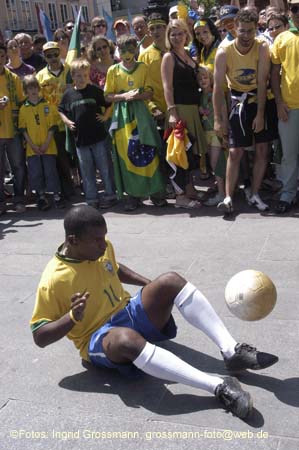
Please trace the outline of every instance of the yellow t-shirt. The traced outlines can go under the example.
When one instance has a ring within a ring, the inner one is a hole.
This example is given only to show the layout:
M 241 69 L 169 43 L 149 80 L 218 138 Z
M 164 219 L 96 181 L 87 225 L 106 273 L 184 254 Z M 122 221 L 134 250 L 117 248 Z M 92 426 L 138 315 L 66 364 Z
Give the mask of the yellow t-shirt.
M 271 57 L 273 64 L 281 64 L 281 91 L 283 100 L 290 109 L 299 109 L 299 72 L 298 68 L 299 64 L 299 36 L 289 30 L 281 33 L 277 36 L 271 49 Z
M 12 138 L 16 135 L 18 123 L 18 118 L 19 106 L 24 99 L 24 97 L 21 79 L 17 75 L 13 73 L 8 69 L 4 67 L 4 72 L 0 76 L 0 95 L 1 99 L 4 96 L 8 97 L 8 102 L 5 108 L 0 111 L 0 139 L 4 139 Z
M 68 65 L 65 64 L 57 76 L 53 73 L 46 67 L 37 73 L 36 77 L 38 81 L 41 88 L 41 96 L 51 105 L 55 105 L 57 109 L 58 106 L 65 91 L 67 87 L 71 86 L 70 70 Z M 64 130 L 65 127 L 59 115 L 59 130 Z
M 40 99 L 40 101 L 35 105 L 27 100 L 20 109 L 19 118 L 19 127 L 20 131 L 26 131 L 34 144 L 39 146 L 43 144 L 46 140 L 49 130 L 54 130 L 57 128 L 59 121 L 58 111 L 54 105 L 49 105 L 44 99 Z M 53 137 L 52 137 L 46 154 L 57 154 L 57 148 Z M 26 154 L 27 158 L 31 156 L 36 155 L 33 151 L 28 143 L 26 143 Z
M 125 307 L 130 298 L 129 294 L 125 291 L 118 277 L 118 266 L 116 262 L 112 244 L 107 240 L 107 247 L 104 255 L 96 261 L 81 261 L 68 259 L 57 254 L 48 264 L 45 269 L 38 287 L 35 306 L 30 323 L 31 328 L 33 332 L 47 323 L 57 320 L 70 311 L 72 295 L 78 292 L 88 291 L 90 295 L 87 301 L 84 316 L 81 322 L 76 323 L 67 336 L 79 350 L 82 358 L 88 361 L 88 346 L 91 335 L 105 323 L 115 313 Z
M 228 46 L 221 48 L 226 54 L 227 67 L 226 76 L 229 88 L 241 92 L 248 92 L 257 89 L 257 73 L 259 52 L 259 48 L 262 43 L 263 42 L 256 39 L 252 47 L 248 53 L 244 55 L 237 50 L 234 40 Z
M 142 62 L 136 62 L 136 66 L 132 70 L 128 70 L 123 67 L 121 63 L 115 64 L 109 68 L 107 74 L 105 87 L 104 91 L 105 95 L 112 94 L 117 94 L 125 92 L 132 90 L 137 89 L 147 90 L 152 89 L 148 75 L 148 69 L 147 65 Z
M 157 108 L 162 112 L 165 113 L 167 109 L 167 106 L 165 101 L 161 73 L 161 63 L 162 61 L 161 50 L 153 44 L 147 48 L 140 54 L 138 60 L 146 64 L 148 68 L 148 76 L 149 82 L 153 90 L 153 99 L 149 102 L 149 106 L 150 112 Z

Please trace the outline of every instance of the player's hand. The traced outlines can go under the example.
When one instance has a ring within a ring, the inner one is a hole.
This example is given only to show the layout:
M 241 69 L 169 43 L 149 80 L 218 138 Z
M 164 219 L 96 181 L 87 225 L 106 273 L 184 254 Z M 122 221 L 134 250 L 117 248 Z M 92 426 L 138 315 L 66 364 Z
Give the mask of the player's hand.
M 223 145 L 226 146 L 228 142 L 228 127 L 222 121 L 214 119 L 214 129 L 215 133 L 219 138 L 222 143 L 223 141 Z
M 90 295 L 89 292 L 84 291 L 83 293 L 78 293 L 74 294 L 71 298 L 71 309 L 75 320 L 80 321 L 83 319 L 86 305 L 86 302 Z
M 253 133 L 258 133 L 262 131 L 264 128 L 264 116 L 260 114 L 257 114 L 253 121 L 252 126 L 252 130 L 255 132 Z
M 139 93 L 139 89 L 133 89 L 135 90 L 131 90 L 125 93 L 124 96 L 125 101 L 130 101 L 134 100 Z
M 34 153 L 38 155 L 39 155 L 41 154 L 40 149 L 40 147 L 38 145 L 32 144 L 31 147 Z
M 48 145 L 44 143 L 44 144 L 41 145 L 39 151 L 40 149 L 40 154 L 45 154 L 48 149 Z
M 100 122 L 105 122 L 106 120 L 106 118 L 101 114 L 100 113 L 96 113 L 96 120 Z
M 69 119 L 66 123 L 67 127 L 72 131 L 76 131 L 76 127 L 75 122 L 73 122 L 70 120 Z
M 169 127 L 174 129 L 177 123 L 180 119 L 177 113 L 175 112 L 171 112 L 169 115 L 168 119 L 168 123 Z
M 278 119 L 284 122 L 286 122 L 288 119 L 289 108 L 288 107 L 285 103 L 281 102 L 279 103 L 277 103 L 277 113 Z

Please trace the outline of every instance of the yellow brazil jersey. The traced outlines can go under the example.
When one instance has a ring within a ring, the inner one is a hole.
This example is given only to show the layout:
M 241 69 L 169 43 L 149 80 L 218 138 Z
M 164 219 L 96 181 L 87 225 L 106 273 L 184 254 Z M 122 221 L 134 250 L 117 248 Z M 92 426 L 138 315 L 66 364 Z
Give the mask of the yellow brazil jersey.
M 59 118 L 57 110 L 54 105 L 49 105 L 44 99 L 40 99 L 40 101 L 35 105 L 28 101 L 27 99 L 20 109 L 19 118 L 19 127 L 20 131 L 26 131 L 34 144 L 40 146 L 46 141 L 49 129 L 54 131 L 58 126 Z M 52 137 L 46 154 L 57 154 L 57 148 L 53 137 Z M 28 143 L 26 143 L 26 155 L 27 157 L 35 155 L 35 154 Z
M 18 124 L 18 117 L 19 107 L 21 103 L 24 99 L 24 97 L 21 79 L 17 75 L 13 73 L 5 67 L 3 72 L 0 76 L 0 96 L 1 98 L 5 96 L 8 98 L 7 104 L 4 109 L 0 109 L 0 139 L 4 139 L 12 138 L 16 135 Z
M 262 41 L 255 39 L 253 46 L 247 54 L 243 55 L 237 49 L 234 40 L 227 46 L 222 48 L 226 52 L 227 69 L 226 76 L 229 88 L 241 92 L 248 92 L 257 89 L 257 72 L 259 52 L 259 48 L 262 43 Z
M 154 44 L 152 44 L 142 52 L 139 56 L 138 60 L 146 64 L 148 68 L 148 76 L 149 82 L 153 90 L 153 99 L 149 102 L 149 106 L 150 112 L 157 108 L 165 114 L 167 107 L 165 100 L 161 74 L 161 65 L 162 59 L 161 50 Z
M 82 358 L 88 361 L 88 346 L 91 335 L 105 323 L 114 314 L 125 307 L 131 297 L 124 289 L 118 277 L 118 266 L 116 262 L 112 245 L 107 239 L 107 247 L 104 255 L 96 261 L 82 261 L 74 260 L 61 256 L 57 253 L 54 258 L 50 261 L 44 271 L 38 288 L 35 306 L 30 323 L 32 332 L 45 324 L 57 320 L 70 311 L 71 307 L 71 297 L 78 292 L 88 291 L 90 295 L 86 303 L 84 318 L 73 327 L 67 335 L 79 350 Z
M 71 84 L 70 70 L 68 65 L 66 63 L 57 75 L 50 71 L 48 67 L 46 67 L 37 73 L 36 77 L 38 81 L 41 88 L 41 95 L 49 104 L 54 105 L 58 108 L 58 106 L 65 91 Z M 59 115 L 59 129 L 64 130 L 65 128 L 63 123 Z
M 290 31 L 285 31 L 277 36 L 271 49 L 271 57 L 273 64 L 281 64 L 281 91 L 283 100 L 290 109 L 299 109 L 299 72 L 298 68 L 299 64 L 299 35 L 296 34 Z
M 104 91 L 105 95 L 112 94 L 117 94 L 128 91 L 136 89 L 147 90 L 152 89 L 149 79 L 148 74 L 148 70 L 147 65 L 142 62 L 136 62 L 135 66 L 132 70 L 128 70 L 120 63 L 116 64 L 112 66 L 108 69 L 105 87 Z

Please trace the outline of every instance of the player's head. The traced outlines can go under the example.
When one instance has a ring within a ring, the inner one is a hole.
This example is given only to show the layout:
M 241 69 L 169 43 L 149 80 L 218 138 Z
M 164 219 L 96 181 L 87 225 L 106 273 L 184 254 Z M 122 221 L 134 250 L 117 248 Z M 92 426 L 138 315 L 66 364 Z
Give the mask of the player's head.
M 35 89 L 38 91 L 40 90 L 40 86 L 37 79 L 35 75 L 28 75 L 24 77 L 23 82 L 23 88 L 25 95 L 28 95 L 29 91 L 33 90 L 31 89 Z
M 68 256 L 82 260 L 96 260 L 104 254 L 107 246 L 105 238 L 107 233 L 107 228 L 105 220 L 98 210 L 88 205 L 79 205 L 70 209 L 65 216 L 64 223 L 66 242 L 70 250 Z
M 73 60 L 70 65 L 70 70 L 74 85 L 77 89 L 84 89 L 90 81 L 89 77 L 90 71 L 90 64 L 86 59 L 82 58 L 78 58 Z

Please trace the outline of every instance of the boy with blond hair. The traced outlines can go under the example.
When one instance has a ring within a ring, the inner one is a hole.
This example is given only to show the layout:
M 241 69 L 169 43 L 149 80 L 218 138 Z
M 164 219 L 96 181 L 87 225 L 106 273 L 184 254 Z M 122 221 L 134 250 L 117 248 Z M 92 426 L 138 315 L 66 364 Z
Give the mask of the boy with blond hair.
M 73 87 L 69 88 L 64 94 L 58 109 L 62 120 L 74 135 L 76 145 L 76 149 L 83 183 L 83 187 L 87 204 L 96 207 L 106 208 L 111 206 L 115 203 L 116 199 L 114 191 L 112 174 L 110 172 L 106 142 L 107 132 L 104 123 L 109 117 L 109 104 L 105 102 L 103 91 L 97 86 L 90 84 L 90 65 L 88 61 L 84 59 L 75 59 L 71 64 L 71 75 L 74 83 Z M 96 168 L 100 171 L 105 188 L 105 195 L 99 205 L 98 192 L 96 178 Z M 102 116 L 102 108 L 106 109 Z

